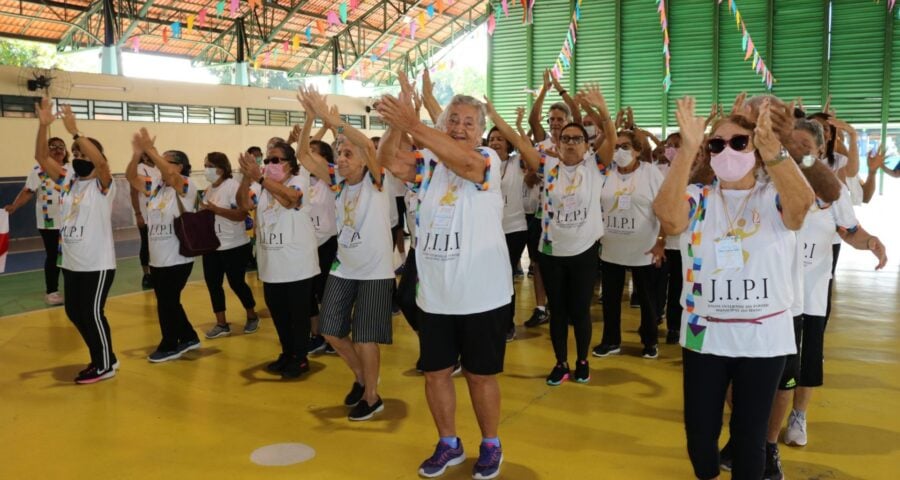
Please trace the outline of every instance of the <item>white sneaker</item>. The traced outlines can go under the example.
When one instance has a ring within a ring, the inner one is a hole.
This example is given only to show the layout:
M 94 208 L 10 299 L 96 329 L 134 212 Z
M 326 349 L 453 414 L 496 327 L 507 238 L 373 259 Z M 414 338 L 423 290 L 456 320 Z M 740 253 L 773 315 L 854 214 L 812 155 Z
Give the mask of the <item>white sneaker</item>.
M 64 302 L 64 297 L 57 292 L 53 292 L 45 295 L 45 303 L 48 305 L 53 306 L 62 305 Z
M 786 445 L 801 446 L 807 445 L 807 427 L 805 413 L 799 412 L 792 410 L 789 416 L 787 428 L 784 435 L 784 442 Z

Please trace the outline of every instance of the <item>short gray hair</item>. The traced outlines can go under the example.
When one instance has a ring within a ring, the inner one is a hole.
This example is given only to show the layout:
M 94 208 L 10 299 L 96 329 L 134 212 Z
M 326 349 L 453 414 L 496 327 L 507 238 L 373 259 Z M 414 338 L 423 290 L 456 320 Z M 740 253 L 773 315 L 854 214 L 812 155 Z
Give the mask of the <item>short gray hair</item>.
M 467 95 L 458 94 L 453 97 L 448 105 L 443 110 L 437 121 L 436 126 L 440 131 L 445 131 L 451 108 L 455 106 L 470 106 L 475 108 L 478 112 L 478 124 L 483 132 L 486 128 L 486 120 L 487 112 L 485 104 L 474 97 Z
M 552 104 L 549 108 L 549 110 L 558 110 L 564 112 L 566 115 L 567 120 L 571 119 L 572 115 L 571 111 L 569 107 L 566 103 L 562 102 L 557 102 Z
M 805 118 L 800 118 L 795 120 L 794 127 L 795 129 L 807 132 L 814 138 L 817 147 L 822 147 L 825 143 L 824 132 L 823 128 L 819 122 Z

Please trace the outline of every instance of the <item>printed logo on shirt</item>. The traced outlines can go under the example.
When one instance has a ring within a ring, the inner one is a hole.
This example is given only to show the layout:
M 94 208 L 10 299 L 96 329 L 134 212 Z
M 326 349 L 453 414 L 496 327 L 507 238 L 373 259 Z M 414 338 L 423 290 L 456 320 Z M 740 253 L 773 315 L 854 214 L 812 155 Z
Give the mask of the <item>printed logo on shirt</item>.
M 85 228 L 82 224 L 81 226 L 75 225 L 71 225 L 69 226 L 64 226 L 60 228 L 60 235 L 64 243 L 71 244 L 79 243 L 84 240 L 84 230 Z
M 748 278 L 718 280 L 712 277 L 709 282 L 709 296 L 706 300 L 710 308 L 717 312 L 733 314 L 750 314 L 759 313 L 767 310 L 769 306 L 770 279 L 766 277 L 754 279 Z
M 635 224 L 636 226 L 635 218 L 631 216 L 615 215 L 609 214 L 606 219 L 605 228 L 607 233 L 623 234 L 627 235 L 635 233 Z
M 459 258 L 461 251 L 461 232 L 442 233 L 428 231 L 425 236 L 424 243 L 417 244 L 417 248 L 421 248 L 424 256 L 429 259 L 443 261 L 450 261 Z

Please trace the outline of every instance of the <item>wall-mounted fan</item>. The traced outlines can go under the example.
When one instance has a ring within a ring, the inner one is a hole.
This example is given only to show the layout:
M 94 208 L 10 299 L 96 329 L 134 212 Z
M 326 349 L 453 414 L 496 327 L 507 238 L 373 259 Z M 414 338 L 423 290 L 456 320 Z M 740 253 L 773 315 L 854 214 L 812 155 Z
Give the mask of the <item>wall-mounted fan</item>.
M 68 96 L 72 86 L 69 74 L 62 70 L 56 69 L 22 68 L 19 73 L 18 82 L 20 94 L 24 96 L 40 96 L 47 95 L 53 98 L 65 98 Z

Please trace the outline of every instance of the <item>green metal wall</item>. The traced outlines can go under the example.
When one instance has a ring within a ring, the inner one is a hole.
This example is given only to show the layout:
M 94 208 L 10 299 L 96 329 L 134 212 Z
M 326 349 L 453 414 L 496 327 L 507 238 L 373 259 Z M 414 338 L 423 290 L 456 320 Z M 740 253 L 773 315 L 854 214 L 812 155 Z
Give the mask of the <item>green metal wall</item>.
M 666 93 L 661 83 L 665 75 L 662 34 L 654 0 L 583 1 L 582 4 L 574 64 L 562 82 L 570 90 L 589 81 L 599 81 L 611 107 L 633 106 L 637 122 L 649 126 L 673 126 L 676 100 L 687 93 L 698 98 L 698 112 L 705 115 L 713 101 L 729 106 L 740 91 L 756 94 L 766 92 L 766 86 L 744 58 L 742 36 L 725 1 L 720 7 L 715 0 L 673 0 L 667 1 L 673 87 Z M 815 110 L 821 106 L 829 92 L 833 97 L 832 105 L 841 117 L 856 123 L 900 122 L 900 19 L 891 17 L 884 4 L 866 0 L 742 0 L 737 4 L 752 38 L 777 80 L 772 92 L 786 99 L 802 97 L 804 104 Z M 542 69 L 552 66 L 562 46 L 576 0 L 542 0 L 535 3 L 533 25 L 522 25 L 520 8 L 513 8 L 507 19 L 498 8 L 496 33 L 491 41 L 488 90 L 500 113 L 512 121 L 516 106 L 530 107 L 534 97 L 524 89 L 540 89 Z M 552 92 L 546 102 L 557 101 Z M 900 5 L 894 12 L 900 16 Z

